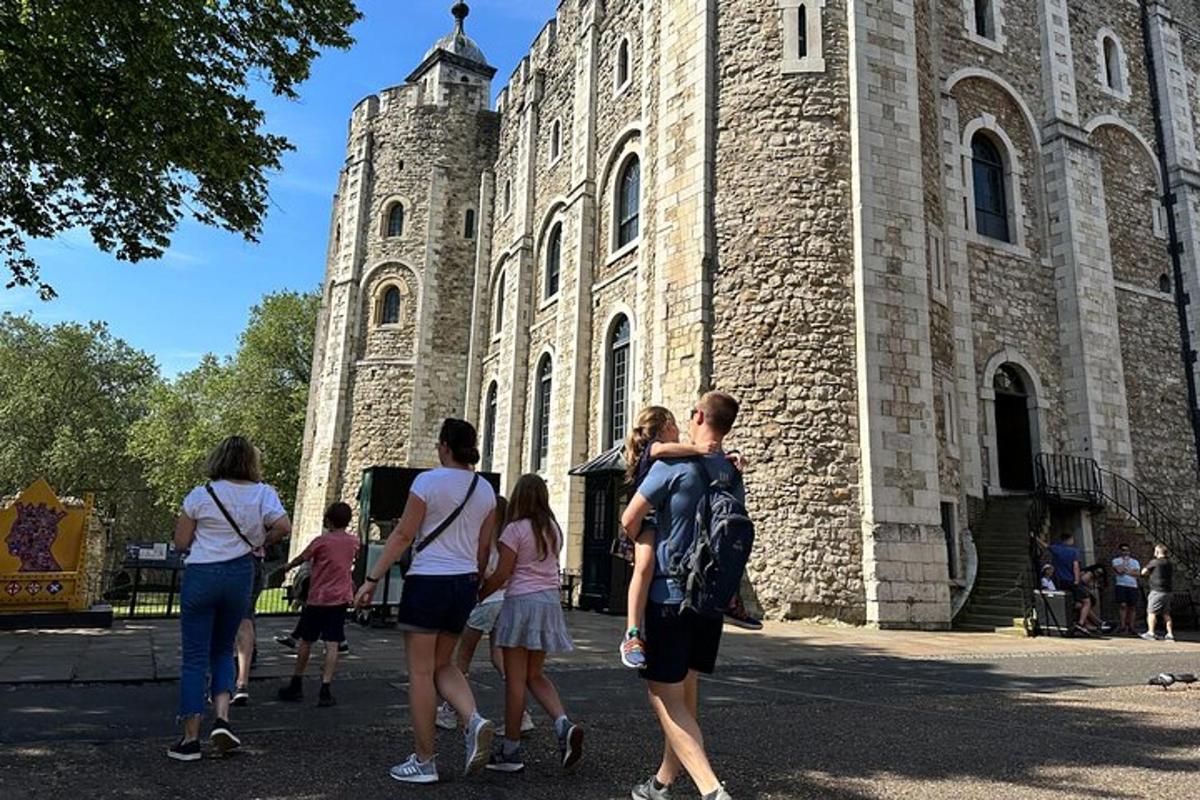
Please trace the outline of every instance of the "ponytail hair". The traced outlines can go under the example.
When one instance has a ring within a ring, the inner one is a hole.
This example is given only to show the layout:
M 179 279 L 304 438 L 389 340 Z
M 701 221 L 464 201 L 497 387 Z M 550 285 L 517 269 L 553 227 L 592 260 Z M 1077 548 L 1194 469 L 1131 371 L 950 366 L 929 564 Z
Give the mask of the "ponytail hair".
M 534 536 L 539 561 L 545 560 L 552 552 L 556 559 L 562 546 L 561 537 L 561 530 L 550 507 L 548 496 L 548 488 L 545 482 L 539 475 L 531 473 L 521 476 L 514 486 L 508 506 L 506 524 L 526 519 L 530 521 Z
M 663 406 L 649 406 L 639 412 L 635 425 L 628 435 L 624 447 L 624 457 L 627 465 L 626 479 L 631 485 L 636 477 L 639 462 L 645 449 L 658 440 L 664 427 L 670 422 L 674 421 L 674 415 Z
M 439 443 L 447 446 L 455 463 L 469 466 L 477 464 L 480 460 L 480 453 L 478 449 L 478 437 L 474 426 L 464 420 L 448 418 L 443 423 L 439 436 Z

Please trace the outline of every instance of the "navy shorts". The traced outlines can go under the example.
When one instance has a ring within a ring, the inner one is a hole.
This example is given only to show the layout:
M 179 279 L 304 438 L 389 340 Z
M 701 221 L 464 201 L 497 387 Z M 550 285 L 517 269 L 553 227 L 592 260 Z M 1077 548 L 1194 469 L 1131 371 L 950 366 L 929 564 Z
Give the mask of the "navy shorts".
M 1118 604 L 1123 605 L 1131 606 L 1136 608 L 1140 600 L 1140 592 L 1137 587 L 1115 586 L 1115 599 Z
M 296 635 L 300 640 L 310 643 L 320 640 L 339 643 L 345 641 L 345 634 L 344 630 L 346 615 L 346 606 L 328 606 L 306 605 L 303 609 L 296 630 Z
M 408 575 L 404 580 L 398 614 L 398 622 L 401 628 L 420 632 L 461 634 L 472 611 L 477 603 L 478 577 L 476 573 L 457 575 Z
M 691 670 L 711 675 L 715 668 L 723 627 L 723 619 L 702 617 L 690 611 L 681 611 L 680 604 L 662 604 L 650 602 L 646 608 L 642 630 L 647 666 L 639 672 L 644 679 L 660 683 L 673 684 L 683 682 Z

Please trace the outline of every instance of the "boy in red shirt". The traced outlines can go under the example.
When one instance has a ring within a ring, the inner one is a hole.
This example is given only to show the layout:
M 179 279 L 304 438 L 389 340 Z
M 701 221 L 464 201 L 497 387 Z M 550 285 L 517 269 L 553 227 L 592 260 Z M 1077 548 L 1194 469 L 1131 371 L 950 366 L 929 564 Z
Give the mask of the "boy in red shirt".
M 290 683 L 278 691 L 279 700 L 298 701 L 303 697 L 303 679 L 313 643 L 319 638 L 327 643 L 318 706 L 327 707 L 336 704 L 331 692 L 331 684 L 338 658 L 338 644 L 345 640 L 344 628 L 347 606 L 354 600 L 354 587 L 351 571 L 359 545 L 358 538 L 346 532 L 352 516 L 351 506 L 338 501 L 329 507 L 324 516 L 324 532 L 307 546 L 304 551 L 286 566 L 284 570 L 291 570 L 306 561 L 311 561 L 311 574 L 308 598 L 297 627 L 299 641 L 295 671 Z

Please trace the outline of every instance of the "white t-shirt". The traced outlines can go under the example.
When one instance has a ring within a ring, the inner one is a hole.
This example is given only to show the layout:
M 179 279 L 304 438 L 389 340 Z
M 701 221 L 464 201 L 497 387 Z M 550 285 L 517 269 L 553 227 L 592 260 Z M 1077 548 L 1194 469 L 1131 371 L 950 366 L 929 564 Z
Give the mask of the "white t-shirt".
M 1117 586 L 1136 588 L 1139 586 L 1138 580 L 1136 572 L 1140 572 L 1141 566 L 1138 560 L 1131 556 L 1129 557 L 1118 557 L 1113 559 L 1112 563 L 1114 570 L 1118 567 L 1135 570 L 1134 575 L 1118 574 L 1115 575 L 1115 582 Z
M 486 572 L 484 578 L 490 577 L 494 573 L 498 566 L 499 562 L 499 544 L 493 543 Z M 501 588 L 484 599 L 481 604 L 489 604 L 503 602 L 505 596 L 506 590 Z
M 416 553 L 408 575 L 460 575 L 478 572 L 478 549 L 481 526 L 496 506 L 495 494 L 490 484 L 482 476 L 466 506 L 451 525 L 431 544 L 421 552 Z M 476 474 L 469 470 L 440 467 L 418 475 L 409 491 L 426 503 L 426 512 L 414 545 L 443 523 L 448 516 L 462 503 Z
M 182 507 L 183 514 L 197 522 L 195 537 L 189 554 L 186 559 L 186 564 L 212 563 L 232 560 L 250 553 L 252 548 L 246 544 L 229 523 L 205 487 L 196 486 L 185 498 Z M 262 483 L 243 484 L 222 480 L 212 482 L 213 489 L 246 538 L 258 548 L 264 543 L 267 528 L 287 513 L 273 487 Z

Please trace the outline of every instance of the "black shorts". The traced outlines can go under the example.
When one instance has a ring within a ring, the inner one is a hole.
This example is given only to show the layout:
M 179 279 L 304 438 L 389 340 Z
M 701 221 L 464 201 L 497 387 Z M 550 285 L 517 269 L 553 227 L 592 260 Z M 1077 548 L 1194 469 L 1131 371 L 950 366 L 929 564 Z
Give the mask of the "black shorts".
M 1115 599 L 1118 604 L 1137 607 L 1140 600 L 1140 592 L 1137 587 L 1119 586 L 1115 586 Z
M 700 616 L 690 611 L 681 611 L 679 604 L 662 604 L 651 602 L 646 607 L 642 632 L 647 666 L 639 672 L 644 679 L 660 683 L 675 684 L 686 680 L 690 670 L 710 674 L 714 671 L 723 627 L 723 618 L 712 619 Z
M 303 609 L 296 630 L 297 638 L 305 642 L 312 643 L 319 639 L 328 642 L 342 643 L 345 639 L 344 629 L 346 616 L 346 606 L 328 606 L 306 605 Z
M 404 580 L 398 614 L 398 622 L 401 628 L 421 632 L 461 634 L 470 615 L 477 602 L 478 584 L 478 574 L 468 574 L 443 576 L 421 575 L 409 575 Z

